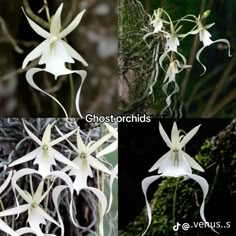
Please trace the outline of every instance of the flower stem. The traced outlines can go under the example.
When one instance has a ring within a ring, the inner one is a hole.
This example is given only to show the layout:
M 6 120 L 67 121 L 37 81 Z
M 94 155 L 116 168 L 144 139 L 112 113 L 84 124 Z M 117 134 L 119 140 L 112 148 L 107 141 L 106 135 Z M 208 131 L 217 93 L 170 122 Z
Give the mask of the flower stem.
M 48 6 L 47 0 L 43 0 L 45 9 L 48 22 L 50 23 L 51 20 L 50 13 Z
M 73 79 L 72 74 L 69 74 L 70 91 L 70 105 L 69 116 L 72 116 L 74 111 L 74 100 L 75 94 L 74 87 L 74 83 Z
M 175 214 L 176 208 L 176 204 L 177 192 L 179 181 L 179 177 L 176 182 L 175 190 L 173 198 L 173 208 L 172 215 L 173 223 L 175 226 L 176 222 Z

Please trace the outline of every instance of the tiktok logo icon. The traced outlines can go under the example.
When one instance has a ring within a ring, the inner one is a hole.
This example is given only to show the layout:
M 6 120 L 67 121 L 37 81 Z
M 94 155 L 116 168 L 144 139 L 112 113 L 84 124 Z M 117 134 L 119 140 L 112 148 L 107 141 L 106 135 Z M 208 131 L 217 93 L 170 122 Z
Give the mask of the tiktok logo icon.
M 179 225 L 180 226 L 182 225 L 178 222 L 177 221 L 176 225 L 173 226 L 173 230 L 176 231 L 180 230 L 179 229 Z

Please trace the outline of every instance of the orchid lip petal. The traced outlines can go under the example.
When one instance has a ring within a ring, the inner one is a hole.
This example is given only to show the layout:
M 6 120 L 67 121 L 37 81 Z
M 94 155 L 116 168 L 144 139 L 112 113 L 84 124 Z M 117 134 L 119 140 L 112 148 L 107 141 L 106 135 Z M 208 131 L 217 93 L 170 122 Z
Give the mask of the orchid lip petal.
M 76 28 L 80 22 L 85 12 L 85 10 L 81 11 L 69 25 L 63 30 L 58 34 L 58 37 L 63 38 L 66 36 Z
M 153 175 L 155 176 L 151 176 L 146 178 L 142 181 L 142 189 L 145 199 L 147 209 L 148 223 L 148 224 L 145 230 L 142 234 L 142 236 L 144 236 L 148 230 L 151 224 L 152 218 L 151 210 L 147 197 L 147 191 L 150 185 L 155 181 L 161 177 L 163 175 Z
M 73 71 L 73 73 L 76 73 L 81 76 L 81 82 L 77 91 L 76 96 L 75 102 L 76 108 L 76 110 L 78 114 L 82 119 L 83 117 L 80 110 L 80 95 L 82 87 L 82 86 L 87 75 L 87 72 L 83 70 L 76 70 L 78 71 Z
M 49 38 L 50 37 L 50 33 L 45 30 L 38 25 L 28 17 L 23 8 L 22 7 L 23 12 L 26 17 L 28 21 L 28 22 L 33 30 L 39 35 L 45 38 Z
M 62 109 L 66 117 L 68 117 L 68 115 L 65 109 L 61 103 L 54 97 L 37 86 L 33 79 L 33 75 L 38 72 L 43 71 L 45 71 L 45 69 L 33 68 L 31 68 L 31 69 L 27 71 L 26 75 L 26 79 L 27 81 L 31 86 L 32 87 L 37 90 L 43 93 L 48 96 L 56 102 Z
M 45 212 L 42 208 L 38 207 L 38 210 L 41 216 L 42 216 L 47 220 L 52 223 L 53 223 L 59 227 L 60 227 L 60 223 L 59 225 L 58 222 L 53 219 L 49 214 Z
M 0 231 L 2 231 L 12 236 L 19 236 L 17 232 L 16 232 L 11 228 L 3 221 L 0 219 Z
M 147 171 L 151 172 L 154 171 L 160 167 L 160 166 L 163 162 L 170 154 L 172 152 L 170 149 L 168 152 L 164 154 L 161 158 L 159 158 L 155 164 Z
M 78 61 L 80 61 L 84 66 L 88 66 L 88 64 L 79 53 L 72 48 L 69 44 L 62 40 L 61 41 L 61 42 L 67 51 L 68 51 L 69 55 Z
M 22 69 L 23 69 L 27 66 L 30 61 L 32 61 L 41 56 L 46 45 L 48 43 L 47 40 L 45 40 L 41 43 L 26 56 L 24 60 L 22 65 Z
M 53 35 L 58 35 L 61 29 L 61 14 L 63 7 L 63 3 L 61 3 L 55 14 L 52 18 L 51 21 L 50 30 L 50 34 Z
M 188 174 L 188 177 L 196 181 L 200 186 L 203 192 L 203 198 L 202 203 L 200 209 L 200 215 L 202 219 L 205 223 L 208 223 L 205 217 L 204 211 L 205 205 L 205 200 L 208 193 L 209 187 L 209 186 L 206 180 L 202 177 L 194 174 L 190 174 L 189 176 Z M 215 233 L 219 233 L 212 228 L 212 227 L 211 228 Z

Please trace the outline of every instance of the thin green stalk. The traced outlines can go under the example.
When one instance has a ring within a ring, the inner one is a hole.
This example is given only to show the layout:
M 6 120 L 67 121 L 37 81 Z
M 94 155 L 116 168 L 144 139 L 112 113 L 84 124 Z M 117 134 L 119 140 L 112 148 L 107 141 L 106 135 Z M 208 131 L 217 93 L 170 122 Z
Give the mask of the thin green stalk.
M 175 226 L 176 222 L 175 212 L 176 210 L 176 204 L 177 192 L 179 181 L 179 177 L 176 182 L 175 190 L 173 198 L 173 206 L 172 215 L 173 223 Z
M 47 19 L 50 25 L 51 18 L 50 15 L 50 12 L 48 6 L 47 0 L 43 0 L 46 13 Z

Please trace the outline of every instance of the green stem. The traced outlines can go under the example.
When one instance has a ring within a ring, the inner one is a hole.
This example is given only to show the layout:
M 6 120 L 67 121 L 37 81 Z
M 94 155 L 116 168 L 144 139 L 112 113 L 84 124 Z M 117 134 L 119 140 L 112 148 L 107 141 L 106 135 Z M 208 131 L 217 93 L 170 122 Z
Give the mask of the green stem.
M 71 117 L 73 115 L 74 109 L 74 102 L 75 96 L 74 83 L 73 79 L 72 74 L 69 74 L 70 91 L 70 105 L 69 116 Z M 70 67 L 72 66 L 68 66 Z M 68 68 L 70 69 L 72 68 Z
M 43 0 L 46 13 L 47 19 L 50 25 L 51 18 L 50 15 L 50 12 L 48 6 L 47 0 Z
M 176 209 L 176 204 L 177 192 L 179 181 L 179 177 L 176 182 L 175 190 L 173 198 L 173 208 L 172 215 L 173 221 L 173 225 L 177 224 L 176 223 L 175 213 Z

